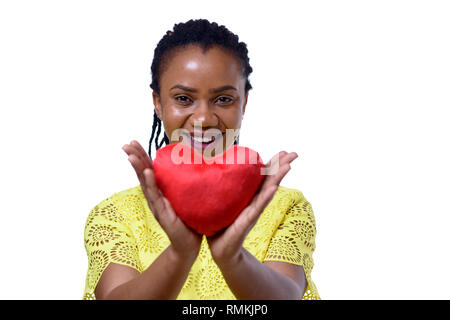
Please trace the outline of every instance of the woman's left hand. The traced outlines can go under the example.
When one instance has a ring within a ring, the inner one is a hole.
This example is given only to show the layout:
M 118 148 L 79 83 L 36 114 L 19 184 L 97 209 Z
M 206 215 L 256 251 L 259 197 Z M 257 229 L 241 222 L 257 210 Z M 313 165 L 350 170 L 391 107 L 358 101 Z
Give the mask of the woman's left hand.
M 269 175 L 266 175 L 259 189 L 252 199 L 249 205 L 243 210 L 232 224 L 223 230 L 216 234 L 207 238 L 210 250 L 213 258 L 218 265 L 231 265 L 237 261 L 241 252 L 242 245 L 247 235 L 258 219 L 260 215 L 271 200 L 278 188 L 281 181 L 290 169 L 290 163 L 299 156 L 295 152 L 289 153 L 283 151 L 276 154 L 265 166 L 269 171 Z

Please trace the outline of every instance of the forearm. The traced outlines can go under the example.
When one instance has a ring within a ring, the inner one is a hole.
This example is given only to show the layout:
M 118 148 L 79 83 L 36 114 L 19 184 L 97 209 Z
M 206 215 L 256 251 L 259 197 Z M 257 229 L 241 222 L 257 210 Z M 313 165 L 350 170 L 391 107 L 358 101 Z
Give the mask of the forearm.
M 301 299 L 302 295 L 300 287 L 290 278 L 274 270 L 260 262 L 249 252 L 245 248 L 241 248 L 240 254 L 237 256 L 235 261 L 216 262 L 218 265 L 230 289 L 238 300 L 293 300 Z
M 146 270 L 136 277 L 112 290 L 108 295 L 107 299 L 121 299 L 144 300 L 169 300 L 176 299 L 184 283 L 195 260 L 196 256 L 192 255 L 188 257 L 180 257 L 173 249 L 172 245 L 169 245 Z

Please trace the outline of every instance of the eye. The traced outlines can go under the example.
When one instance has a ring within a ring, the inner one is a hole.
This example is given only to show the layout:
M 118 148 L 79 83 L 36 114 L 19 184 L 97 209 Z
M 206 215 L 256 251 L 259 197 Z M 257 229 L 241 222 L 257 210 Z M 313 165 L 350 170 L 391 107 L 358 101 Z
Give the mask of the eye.
M 219 99 L 221 103 L 228 104 L 233 102 L 233 99 L 228 97 L 222 96 L 217 99 L 219 102 Z
M 191 100 L 188 96 L 184 95 L 180 95 L 180 96 L 175 97 L 175 100 L 181 102 L 183 104 L 189 103 L 189 100 Z

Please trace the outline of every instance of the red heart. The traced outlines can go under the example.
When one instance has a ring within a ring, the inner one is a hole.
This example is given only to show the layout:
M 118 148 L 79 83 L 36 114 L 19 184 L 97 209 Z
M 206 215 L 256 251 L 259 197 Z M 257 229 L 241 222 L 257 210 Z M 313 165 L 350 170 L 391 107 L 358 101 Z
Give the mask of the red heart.
M 164 195 L 170 202 L 174 210 L 184 223 L 197 232 L 209 236 L 230 225 L 250 202 L 260 185 L 264 177 L 260 172 L 264 165 L 258 153 L 246 147 L 234 145 L 221 154 L 211 158 L 206 158 L 190 147 L 182 143 L 175 143 L 165 146 L 157 151 L 153 164 L 156 183 Z

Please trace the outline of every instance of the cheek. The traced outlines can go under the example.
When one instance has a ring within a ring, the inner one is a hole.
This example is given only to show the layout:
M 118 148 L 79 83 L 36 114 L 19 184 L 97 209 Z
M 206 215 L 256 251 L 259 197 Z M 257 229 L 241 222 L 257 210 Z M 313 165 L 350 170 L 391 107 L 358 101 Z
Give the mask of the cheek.
M 240 128 L 241 124 L 242 113 L 238 110 L 225 110 L 216 114 L 219 116 L 226 128 L 235 129 Z
M 179 108 L 168 106 L 167 106 L 165 110 L 163 122 L 164 123 L 164 127 L 168 136 L 170 140 L 172 140 L 171 138 L 172 132 L 176 129 L 183 127 L 184 124 L 189 117 L 190 113 Z

